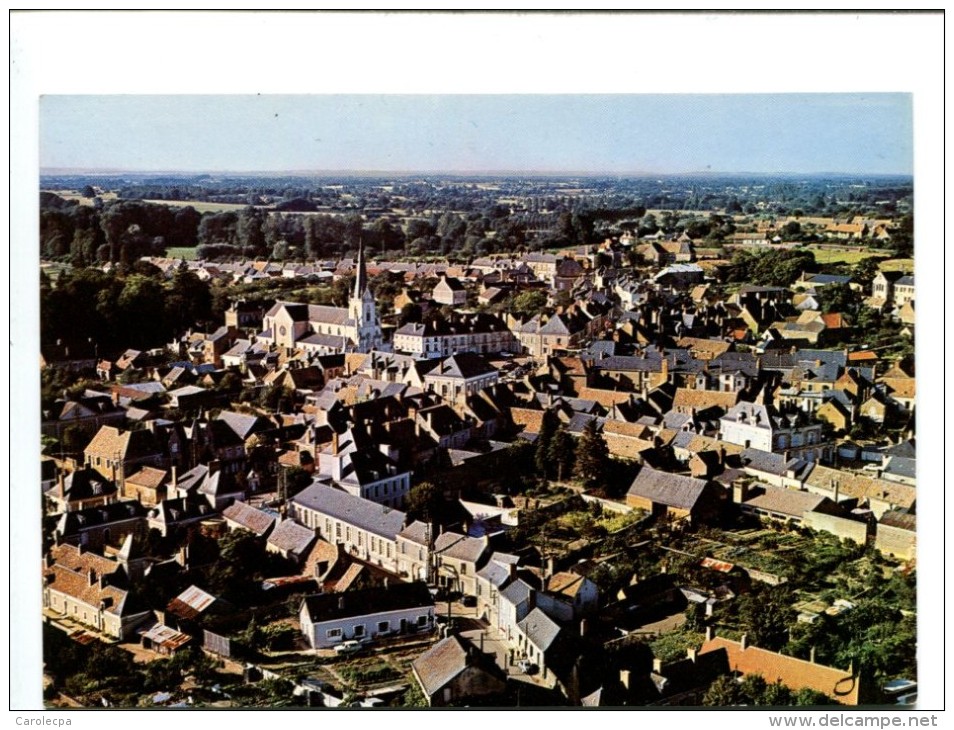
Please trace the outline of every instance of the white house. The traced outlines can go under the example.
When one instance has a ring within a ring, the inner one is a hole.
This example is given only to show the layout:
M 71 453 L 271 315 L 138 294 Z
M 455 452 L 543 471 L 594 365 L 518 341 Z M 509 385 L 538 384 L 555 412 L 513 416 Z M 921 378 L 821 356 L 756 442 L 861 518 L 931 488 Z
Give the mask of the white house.
M 313 649 L 330 648 L 346 640 L 372 640 L 386 636 L 430 632 L 434 627 L 435 608 L 431 594 L 424 582 L 400 583 L 382 588 L 307 596 L 303 601 L 299 610 L 300 628 Z
M 362 560 L 378 566 L 392 573 L 398 573 L 397 535 L 405 526 L 406 516 L 403 512 L 357 497 L 326 484 L 314 483 L 290 500 L 289 515 L 300 523 L 314 530 L 320 538 L 334 544 L 341 545 L 344 551 Z

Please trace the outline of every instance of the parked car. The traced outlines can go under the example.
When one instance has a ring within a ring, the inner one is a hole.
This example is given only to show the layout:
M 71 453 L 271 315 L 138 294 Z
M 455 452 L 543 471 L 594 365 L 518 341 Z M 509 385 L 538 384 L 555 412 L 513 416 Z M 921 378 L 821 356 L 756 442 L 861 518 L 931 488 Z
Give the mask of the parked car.
M 520 660 L 517 665 L 520 671 L 528 675 L 533 675 L 537 673 L 539 669 L 537 665 L 533 663 L 528 660 Z
M 348 707 L 362 707 L 371 708 L 384 706 L 384 701 L 379 698 L 373 697 L 359 700 L 352 702 Z
M 334 651 L 339 655 L 350 655 L 359 652 L 363 647 L 359 641 L 353 640 L 347 640 L 334 646 Z

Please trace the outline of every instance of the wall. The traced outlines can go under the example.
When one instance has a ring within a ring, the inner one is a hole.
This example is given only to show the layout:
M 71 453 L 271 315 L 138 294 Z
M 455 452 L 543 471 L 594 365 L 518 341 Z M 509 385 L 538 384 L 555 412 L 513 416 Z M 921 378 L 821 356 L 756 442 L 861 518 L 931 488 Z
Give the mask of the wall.
M 846 538 L 858 544 L 862 545 L 866 544 L 868 527 L 866 523 L 816 512 L 807 512 L 804 517 L 804 525 L 813 529 L 830 533 L 842 538 Z

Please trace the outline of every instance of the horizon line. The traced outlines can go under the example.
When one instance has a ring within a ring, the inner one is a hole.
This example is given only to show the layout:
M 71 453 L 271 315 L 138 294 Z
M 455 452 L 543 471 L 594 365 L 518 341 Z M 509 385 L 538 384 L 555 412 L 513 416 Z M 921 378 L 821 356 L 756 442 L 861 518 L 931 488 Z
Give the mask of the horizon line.
M 668 176 L 856 176 L 883 177 L 913 177 L 913 172 L 837 171 L 806 171 L 696 170 L 663 172 L 639 170 L 627 171 L 563 169 L 492 169 L 476 170 L 442 169 L 405 170 L 343 169 L 290 169 L 284 170 L 200 169 L 196 170 L 166 169 L 59 167 L 39 167 L 39 176 L 72 175 L 210 175 L 319 176 L 343 176 L 370 177 L 394 175 L 398 176 L 449 175 L 461 177 L 527 176 L 550 177 L 564 176 L 645 177 Z

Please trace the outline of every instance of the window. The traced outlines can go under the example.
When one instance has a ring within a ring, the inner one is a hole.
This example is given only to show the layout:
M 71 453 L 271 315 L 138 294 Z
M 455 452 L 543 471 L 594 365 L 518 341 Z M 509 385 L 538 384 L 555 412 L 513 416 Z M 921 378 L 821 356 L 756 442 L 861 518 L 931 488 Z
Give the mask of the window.
M 334 640 L 341 639 L 343 634 L 342 629 L 338 628 L 335 628 L 326 630 L 326 638 L 329 640 Z
M 364 637 L 365 633 L 365 627 L 363 624 L 353 625 L 353 635 L 357 638 Z
M 336 523 L 335 528 L 335 532 L 336 538 L 340 540 L 342 536 L 342 532 L 341 525 L 340 523 Z
M 467 573 L 467 568 L 466 564 L 461 564 L 460 567 L 460 572 L 459 570 L 460 575 L 466 575 Z
M 382 621 L 377 623 L 377 629 L 379 633 L 384 633 L 390 631 L 390 626 L 389 621 Z
M 417 618 L 417 624 L 419 627 L 426 626 L 428 622 L 428 618 L 430 618 L 426 615 L 422 615 Z

